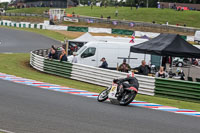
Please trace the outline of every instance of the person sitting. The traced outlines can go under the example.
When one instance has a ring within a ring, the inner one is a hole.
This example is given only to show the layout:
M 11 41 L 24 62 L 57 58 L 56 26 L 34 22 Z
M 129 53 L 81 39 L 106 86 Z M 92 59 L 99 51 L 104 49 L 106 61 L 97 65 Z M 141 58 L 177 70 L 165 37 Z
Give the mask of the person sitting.
M 65 50 L 63 48 L 61 54 L 59 58 L 61 62 L 64 61 L 68 61 Z
M 156 73 L 156 77 L 164 78 L 168 78 L 169 77 L 168 73 L 164 71 L 164 67 L 161 66 L 159 71 Z
M 99 61 L 103 61 L 102 62 L 101 66 L 98 67 L 103 68 L 107 69 L 108 67 L 108 65 L 105 59 L 105 57 L 104 57 Z
M 177 68 L 176 72 L 178 76 L 179 78 L 180 76 L 180 80 L 185 80 L 185 75 L 182 69 L 181 68 Z
M 127 72 L 131 70 L 131 69 L 130 65 L 126 63 L 126 59 L 124 59 L 122 64 L 120 65 L 118 69 L 119 71 L 129 73 Z
M 137 71 L 138 69 L 138 74 L 144 75 L 148 75 L 150 71 L 150 67 L 147 65 L 146 64 L 145 60 L 142 60 L 142 61 L 140 66 L 135 68 Z

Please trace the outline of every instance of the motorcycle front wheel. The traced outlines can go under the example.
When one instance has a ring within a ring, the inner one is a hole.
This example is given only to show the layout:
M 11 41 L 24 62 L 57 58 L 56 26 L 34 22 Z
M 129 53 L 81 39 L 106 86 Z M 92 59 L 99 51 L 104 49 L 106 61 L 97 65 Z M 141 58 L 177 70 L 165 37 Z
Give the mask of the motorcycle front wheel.
M 100 102 L 102 102 L 106 100 L 107 98 L 108 100 L 108 97 L 109 91 L 106 89 L 104 90 L 98 95 L 97 100 Z

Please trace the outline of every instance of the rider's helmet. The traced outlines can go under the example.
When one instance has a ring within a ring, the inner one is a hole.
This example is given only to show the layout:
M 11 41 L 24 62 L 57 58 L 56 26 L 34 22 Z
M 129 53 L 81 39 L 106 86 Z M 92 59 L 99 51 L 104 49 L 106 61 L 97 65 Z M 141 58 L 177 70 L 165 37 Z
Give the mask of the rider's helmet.
M 127 74 L 127 78 L 132 77 L 134 77 L 134 73 L 135 72 L 131 71 Z

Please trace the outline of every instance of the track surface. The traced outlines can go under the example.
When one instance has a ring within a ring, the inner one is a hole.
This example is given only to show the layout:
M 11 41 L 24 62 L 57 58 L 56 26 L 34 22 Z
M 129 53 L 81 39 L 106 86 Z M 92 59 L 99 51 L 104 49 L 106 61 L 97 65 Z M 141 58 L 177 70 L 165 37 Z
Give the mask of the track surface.
M 41 35 L 30 32 L 23 31 L 19 30 L 15 30 L 6 28 L 0 28 L 0 53 L 5 52 L 22 53 L 27 53 L 33 50 L 44 48 L 50 48 L 51 45 L 56 44 L 60 44 L 60 42 L 46 37 Z
M 112 132 L 121 133 L 123 132 L 128 133 L 132 132 L 143 133 L 189 133 L 200 133 L 200 125 L 199 127 L 200 120 L 199 118 L 188 116 L 175 114 L 168 112 L 154 110 L 137 107 L 124 107 L 107 103 L 98 103 L 95 99 L 78 96 L 57 92 L 51 91 L 29 86 L 18 84 L 12 82 L 0 80 L 0 129 L 12 131 L 18 133 L 71 133 L 79 133 L 77 132 L 85 133 L 89 133 Z

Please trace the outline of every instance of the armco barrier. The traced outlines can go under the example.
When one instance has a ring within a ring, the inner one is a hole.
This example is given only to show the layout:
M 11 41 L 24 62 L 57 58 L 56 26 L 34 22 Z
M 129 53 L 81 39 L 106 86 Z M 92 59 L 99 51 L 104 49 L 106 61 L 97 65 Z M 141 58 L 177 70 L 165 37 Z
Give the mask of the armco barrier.
M 103 69 L 85 65 L 74 63 L 73 64 L 68 62 L 61 62 L 57 60 L 50 60 L 44 57 L 47 53 L 49 51 L 45 50 L 36 50 L 31 52 L 30 61 L 30 65 L 34 68 L 40 71 L 60 76 L 77 80 L 90 83 L 107 87 L 111 85 L 113 79 L 115 78 L 126 77 L 126 73 L 124 73 L 112 70 Z M 139 81 L 140 85 L 139 92 L 140 94 L 153 95 L 154 95 L 155 82 L 155 78 L 153 77 L 144 76 L 140 75 L 136 75 L 136 77 Z
M 200 101 L 200 83 L 195 82 L 183 81 L 179 80 L 167 79 L 156 78 L 155 87 L 156 85 L 155 91 L 155 95 L 166 97 L 177 99 L 186 100 L 195 100 Z

